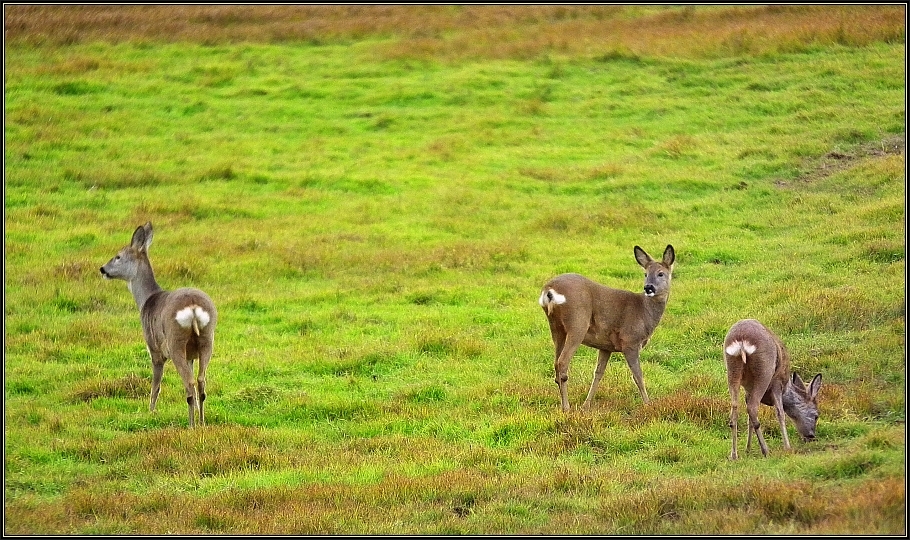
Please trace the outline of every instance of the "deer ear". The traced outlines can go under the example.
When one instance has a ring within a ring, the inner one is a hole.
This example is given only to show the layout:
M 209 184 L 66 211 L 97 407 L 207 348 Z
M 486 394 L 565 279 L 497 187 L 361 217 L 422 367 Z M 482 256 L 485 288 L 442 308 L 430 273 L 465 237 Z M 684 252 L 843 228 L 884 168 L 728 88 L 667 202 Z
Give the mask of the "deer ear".
M 636 245 L 634 248 L 634 252 L 635 258 L 639 265 L 643 267 L 643 268 L 647 268 L 648 264 L 654 260 L 643 250 L 643 249 Z
M 151 244 L 153 239 L 153 234 L 154 234 L 152 225 L 150 221 L 143 226 L 144 230 L 145 228 L 146 236 L 144 246 L 144 250 L 147 251 Z
M 146 232 L 145 228 L 142 226 L 137 227 L 132 236 L 131 243 L 131 247 L 135 249 L 141 249 L 144 244 L 145 244 Z
M 662 261 L 664 265 L 668 267 L 672 267 L 675 261 L 675 251 L 672 245 L 668 244 L 664 252 Z
M 810 398 L 815 399 L 817 396 L 821 386 L 822 380 L 822 376 L 819 372 L 812 380 L 809 386 L 809 391 Z
M 805 389 L 805 385 L 799 376 L 796 372 L 793 372 L 792 375 L 791 380 L 794 385 L 799 385 L 800 389 Z
M 150 221 L 143 226 L 137 227 L 131 239 L 131 247 L 139 251 L 147 251 L 152 242 L 153 232 Z

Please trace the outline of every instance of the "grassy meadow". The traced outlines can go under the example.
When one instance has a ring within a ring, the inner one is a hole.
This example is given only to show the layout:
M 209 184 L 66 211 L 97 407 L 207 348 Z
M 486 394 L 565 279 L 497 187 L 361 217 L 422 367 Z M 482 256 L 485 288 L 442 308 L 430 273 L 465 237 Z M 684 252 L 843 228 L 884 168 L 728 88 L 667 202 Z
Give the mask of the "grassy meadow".
M 5 59 L 4 534 L 906 534 L 905 6 L 262 6 L 6 6 Z M 578 272 L 611 287 L 640 291 L 643 283 L 633 245 L 659 258 L 668 243 L 677 255 L 668 307 L 641 358 L 651 404 L 643 405 L 621 354 L 613 355 L 591 410 L 581 411 L 597 352 L 581 347 L 568 372 L 571 412 L 560 412 L 551 338 L 538 299 L 543 282 L 561 272 Z M 214 357 L 209 367 L 205 427 L 188 430 L 184 390 L 172 363 L 167 364 L 156 413 L 147 411 L 151 369 L 135 304 L 124 282 L 102 280 L 99 270 L 146 220 L 156 228 L 149 256 L 161 287 L 196 286 L 208 292 L 220 310 Z M 792 452 L 786 453 L 773 411 L 762 406 L 761 419 L 771 456 L 745 451 L 746 413 L 740 407 L 740 460 L 730 461 L 729 397 L 720 345 L 728 328 L 741 318 L 759 318 L 782 338 L 802 379 L 823 373 L 817 440 L 803 443 L 788 419 Z

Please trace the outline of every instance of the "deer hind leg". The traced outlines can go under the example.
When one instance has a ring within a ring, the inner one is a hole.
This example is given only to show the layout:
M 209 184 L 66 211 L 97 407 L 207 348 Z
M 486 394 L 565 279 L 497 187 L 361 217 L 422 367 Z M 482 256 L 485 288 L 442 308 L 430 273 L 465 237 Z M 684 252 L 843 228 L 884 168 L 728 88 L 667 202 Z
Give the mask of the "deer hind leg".
M 587 396 L 582 406 L 584 409 L 588 409 L 593 402 L 594 396 L 604 374 L 606 366 L 610 358 L 612 353 L 604 350 L 599 350 L 597 362 L 592 382 Z
M 635 348 L 626 349 L 622 352 L 630 369 L 635 383 L 638 388 L 641 398 L 646 405 L 650 402 L 643 380 L 643 376 L 640 364 L 639 357 L 640 349 L 636 344 Z
M 726 367 L 728 383 L 728 389 L 730 397 L 730 413 L 729 424 L 732 434 L 732 446 L 729 459 L 734 460 L 738 459 L 738 426 L 740 395 L 744 367 L 744 363 L 738 357 L 729 355 L 725 353 L 724 356 Z M 751 441 L 751 429 L 747 429 L 749 437 L 749 441 Z
M 738 443 L 738 396 L 731 399 L 731 408 L 729 424 L 732 434 L 732 447 L 729 456 L 730 460 L 738 460 L 738 453 L 737 449 Z
M 567 397 L 563 392 L 563 387 L 560 381 L 560 375 L 559 371 L 560 367 L 559 361 L 565 347 L 567 334 L 562 326 L 549 314 L 545 308 L 544 310 L 547 314 L 551 335 L 555 350 L 554 371 L 555 374 L 554 379 L 559 388 L 561 401 L 561 406 L 563 411 L 568 409 Z
M 762 394 L 753 391 L 746 396 L 750 433 L 747 442 L 747 453 L 751 444 L 751 438 L 752 432 L 754 432 L 760 446 L 763 456 L 767 457 L 769 453 L 767 445 L 762 433 L 760 423 L 758 417 L 758 411 Z
M 192 362 L 187 360 L 184 346 L 180 346 L 177 351 L 173 352 L 172 360 L 183 382 L 185 389 L 188 408 L 188 419 L 189 427 L 194 428 L 195 412 L 198 408 L 198 403 L 196 387 L 192 371 Z
M 204 425 L 204 403 L 206 399 L 206 370 L 212 355 L 212 343 L 204 343 L 200 348 L 199 357 L 199 364 L 198 373 L 196 381 L 197 385 L 199 414 L 199 421 L 200 425 Z
M 561 407 L 564 412 L 570 410 L 567 391 L 568 370 L 570 362 L 572 358 L 581 344 L 584 336 L 574 336 L 571 334 L 567 334 L 562 347 L 557 346 L 558 352 L 555 363 L 555 381 L 559 388 L 561 403 Z
M 152 365 L 152 380 L 149 404 L 149 408 L 150 412 L 154 412 L 156 407 L 157 400 L 159 396 L 164 367 L 166 359 L 160 352 L 154 353 L 149 349 Z
M 739 404 L 739 394 L 740 382 L 738 378 L 728 376 L 728 382 L 731 404 L 729 424 L 732 434 L 732 448 L 728 459 L 737 461 L 738 457 L 737 445 L 738 447 L 738 426 Z M 751 437 L 751 431 L 749 433 Z

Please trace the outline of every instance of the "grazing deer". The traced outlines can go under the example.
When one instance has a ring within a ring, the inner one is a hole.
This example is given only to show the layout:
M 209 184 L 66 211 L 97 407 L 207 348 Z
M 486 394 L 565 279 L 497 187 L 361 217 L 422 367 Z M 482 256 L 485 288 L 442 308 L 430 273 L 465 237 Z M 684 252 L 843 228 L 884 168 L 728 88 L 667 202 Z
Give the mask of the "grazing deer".
M 570 273 L 554 277 L 544 285 L 539 301 L 548 320 L 555 351 L 555 381 L 559 388 L 562 410 L 569 411 L 567 385 L 569 364 L 578 347 L 583 344 L 598 350 L 597 364 L 591 386 L 582 407 L 586 409 L 591 405 L 609 359 L 614 352 L 621 352 L 625 357 L 644 404 L 649 402 L 639 361 L 639 353 L 646 346 L 664 311 L 668 300 L 675 252 L 671 245 L 666 246 L 661 262 L 654 260 L 639 246 L 634 247 L 635 260 L 645 269 L 644 293 L 638 293 L 606 287 L 578 274 Z
M 105 279 L 125 279 L 139 309 L 143 332 L 152 363 L 153 374 L 149 411 L 154 411 L 159 393 L 164 366 L 168 357 L 172 360 L 185 386 L 189 413 L 189 427 L 194 427 L 194 412 L 198 410 L 199 425 L 204 425 L 205 377 L 207 367 L 212 355 L 217 313 L 214 303 L 206 293 L 194 288 L 182 288 L 172 291 L 165 291 L 157 284 L 148 256 L 148 250 L 153 238 L 152 224 L 148 222 L 134 231 L 130 244 L 123 249 L 99 270 Z M 198 375 L 193 383 L 193 360 L 199 358 Z
M 797 373 L 790 374 L 789 354 L 780 339 L 757 320 L 745 319 L 737 322 L 729 330 L 724 340 L 723 349 L 731 401 L 730 426 L 732 430 L 732 449 L 729 457 L 732 461 L 738 459 L 737 446 L 737 429 L 740 385 L 744 388 L 749 427 L 746 451 L 750 449 L 753 431 L 756 435 L 764 457 L 768 456 L 769 452 L 758 419 L 759 403 L 774 407 L 780 427 L 785 449 L 791 450 L 785 420 L 785 414 L 793 419 L 798 432 L 804 441 L 813 440 L 818 417 L 817 397 L 823 379 L 820 373 L 815 376 L 807 388 Z

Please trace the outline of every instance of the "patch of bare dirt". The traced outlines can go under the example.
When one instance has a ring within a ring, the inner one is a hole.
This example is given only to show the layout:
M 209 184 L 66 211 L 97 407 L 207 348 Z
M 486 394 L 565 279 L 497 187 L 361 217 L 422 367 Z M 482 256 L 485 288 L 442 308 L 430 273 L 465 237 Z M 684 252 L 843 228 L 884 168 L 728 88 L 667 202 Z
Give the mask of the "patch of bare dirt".
M 906 145 L 905 134 L 888 137 L 882 140 L 861 144 L 847 151 L 831 151 L 806 165 L 803 172 L 795 182 L 806 183 L 815 181 L 825 178 L 854 166 L 860 161 L 870 159 L 879 159 L 892 155 L 904 155 Z M 775 184 L 779 186 L 785 186 L 789 183 L 779 179 Z

